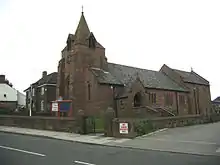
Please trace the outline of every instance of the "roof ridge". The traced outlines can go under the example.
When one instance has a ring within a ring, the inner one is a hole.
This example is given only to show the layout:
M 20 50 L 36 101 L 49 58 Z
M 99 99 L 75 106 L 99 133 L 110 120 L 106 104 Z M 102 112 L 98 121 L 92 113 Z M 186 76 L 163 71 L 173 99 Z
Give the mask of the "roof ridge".
M 138 69 L 147 71 L 151 71 L 155 72 L 160 73 L 159 71 L 147 69 L 137 67 L 131 66 L 120 64 L 108 62 L 108 64 L 118 65 L 130 68 Z
M 187 73 L 191 73 L 191 72 L 183 70 L 177 69 L 173 69 L 174 71 L 178 71 Z
M 209 81 L 204 78 L 194 71 L 190 72 L 193 74 L 202 80 L 203 80 L 209 83 Z

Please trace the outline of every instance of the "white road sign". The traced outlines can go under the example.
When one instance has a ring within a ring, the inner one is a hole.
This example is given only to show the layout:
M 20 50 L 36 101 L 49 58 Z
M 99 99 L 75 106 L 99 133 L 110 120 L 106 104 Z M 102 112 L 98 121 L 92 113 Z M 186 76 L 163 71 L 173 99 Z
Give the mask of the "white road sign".
M 52 103 L 52 111 L 54 112 L 58 112 L 58 103 Z
M 128 123 L 120 123 L 119 128 L 120 133 L 123 134 L 128 134 Z

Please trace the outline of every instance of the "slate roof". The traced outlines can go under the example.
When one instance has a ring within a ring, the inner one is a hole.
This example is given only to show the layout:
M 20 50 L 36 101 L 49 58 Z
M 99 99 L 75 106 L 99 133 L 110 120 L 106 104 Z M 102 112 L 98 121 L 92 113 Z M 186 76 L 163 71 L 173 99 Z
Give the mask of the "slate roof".
M 99 82 L 100 83 L 109 84 L 122 85 L 126 85 L 133 80 L 134 80 L 138 77 L 139 77 L 141 81 L 146 88 L 164 89 L 168 90 L 181 91 L 186 91 L 186 89 L 184 89 L 162 73 L 155 71 L 137 68 L 128 66 L 111 63 L 108 63 L 108 66 L 109 72 L 106 72 L 100 69 L 94 69 L 93 67 L 92 71 L 96 76 Z
M 33 85 L 39 86 L 45 84 L 56 84 L 57 82 L 57 72 L 52 72 L 54 73 L 49 74 L 43 78 L 39 79 L 39 80 L 32 84 Z M 29 89 L 31 88 L 29 86 L 28 88 L 23 91 L 25 92 Z
M 52 72 L 54 73 L 49 74 L 43 78 L 42 78 L 33 84 L 39 85 L 38 86 L 40 85 L 47 84 L 56 84 L 57 82 L 57 74 L 59 73 L 55 72 Z
M 92 73 L 95 75 L 99 83 L 103 84 L 118 85 L 123 85 L 123 82 L 120 81 L 109 72 L 107 72 L 99 68 L 91 68 Z
M 196 84 L 209 85 L 209 82 L 205 79 L 193 71 L 189 72 L 184 71 L 175 69 L 172 69 L 179 74 L 183 79 L 184 82 L 194 83 Z
M 220 97 L 218 97 L 211 102 L 216 103 L 220 104 Z

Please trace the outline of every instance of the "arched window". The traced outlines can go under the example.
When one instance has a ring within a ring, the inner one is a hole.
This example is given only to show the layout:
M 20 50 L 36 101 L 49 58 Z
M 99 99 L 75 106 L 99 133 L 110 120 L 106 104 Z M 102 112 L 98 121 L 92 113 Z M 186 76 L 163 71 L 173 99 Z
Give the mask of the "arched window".
M 134 107 L 140 107 L 141 106 L 142 98 L 141 93 L 139 92 L 135 94 L 134 99 Z

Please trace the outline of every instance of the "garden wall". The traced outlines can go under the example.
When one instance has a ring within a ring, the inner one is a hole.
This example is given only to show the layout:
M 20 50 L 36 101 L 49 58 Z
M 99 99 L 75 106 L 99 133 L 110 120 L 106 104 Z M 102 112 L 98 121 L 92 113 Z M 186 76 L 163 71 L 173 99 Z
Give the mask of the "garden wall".
M 64 118 L 50 117 L 26 116 L 18 116 L 4 115 L 0 115 L 0 125 L 3 126 L 8 126 L 19 127 L 36 129 L 45 130 L 61 131 L 66 132 L 76 132 L 80 131 L 80 126 L 78 126 L 76 120 L 72 118 Z

